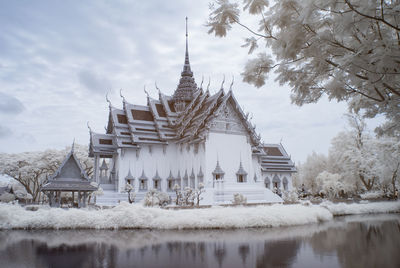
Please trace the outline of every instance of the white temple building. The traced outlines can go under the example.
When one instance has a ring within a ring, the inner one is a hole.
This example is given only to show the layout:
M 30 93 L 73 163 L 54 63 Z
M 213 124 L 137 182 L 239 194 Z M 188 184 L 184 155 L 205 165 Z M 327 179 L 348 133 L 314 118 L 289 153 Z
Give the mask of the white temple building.
M 173 189 L 175 183 L 183 187 L 196 188 L 202 182 L 206 188 L 200 205 L 232 203 L 233 194 L 240 193 L 247 198 L 248 203 L 259 203 L 282 202 L 280 193 L 292 189 L 292 173 L 297 172 L 294 164 L 281 144 L 263 144 L 259 135 L 255 132 L 255 128 L 243 112 L 232 90 L 232 83 L 227 91 L 222 86 L 215 94 L 211 94 L 209 88 L 197 87 L 189 61 L 187 33 L 184 66 L 176 89 L 172 96 L 164 95 L 159 89 L 158 99 L 151 98 L 147 93 L 147 106 L 131 104 L 122 96 L 122 108 L 116 108 L 109 101 L 109 114 L 106 134 L 96 133 L 90 130 L 90 142 L 89 155 L 94 158 L 94 179 L 104 189 L 106 194 L 103 198 L 98 197 L 98 203 L 109 204 L 128 199 L 121 193 L 127 183 L 133 185 L 136 192 L 136 201 L 142 199 L 147 190 L 154 188 L 169 193 L 173 199 L 175 195 Z

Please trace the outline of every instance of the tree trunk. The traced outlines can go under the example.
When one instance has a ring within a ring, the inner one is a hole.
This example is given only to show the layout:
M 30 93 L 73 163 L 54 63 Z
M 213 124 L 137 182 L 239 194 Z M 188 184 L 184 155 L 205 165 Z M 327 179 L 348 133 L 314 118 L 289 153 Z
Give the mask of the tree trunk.
M 393 197 L 396 198 L 396 185 L 397 173 L 400 165 L 400 161 L 397 165 L 397 166 L 393 173 L 391 181 L 393 189 Z
M 369 179 L 366 181 L 364 175 L 360 174 L 359 176 L 361 181 L 366 188 L 368 192 L 369 191 L 370 191 L 374 185 L 375 179 L 376 178 L 371 179 L 373 180 Z

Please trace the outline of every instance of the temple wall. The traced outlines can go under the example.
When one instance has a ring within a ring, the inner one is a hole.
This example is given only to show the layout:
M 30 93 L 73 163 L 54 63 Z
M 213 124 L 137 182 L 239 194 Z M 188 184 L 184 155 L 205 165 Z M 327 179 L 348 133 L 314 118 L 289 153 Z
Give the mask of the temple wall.
M 271 182 L 270 187 L 269 189 L 273 190 L 272 181 L 273 183 L 273 179 L 276 175 L 279 178 L 280 182 L 280 187 L 279 187 L 281 191 L 284 191 L 283 181 L 286 176 L 287 182 L 288 180 L 287 189 L 289 191 L 293 191 L 292 174 L 288 172 L 262 172 L 262 179 L 263 183 L 266 178 L 269 178 L 270 182 Z
M 221 168 L 225 172 L 224 181 L 227 182 L 237 182 L 236 173 L 238 171 L 241 159 L 244 170 L 248 173 L 247 178 L 247 183 L 253 183 L 254 170 L 251 147 L 246 136 L 242 135 L 231 134 L 210 132 L 205 145 L 205 157 L 206 161 L 205 178 L 207 181 L 207 186 L 212 186 L 212 173 L 216 166 L 218 157 Z
M 145 174 L 148 179 L 148 189 L 153 188 L 153 179 L 158 169 L 158 173 L 161 178 L 161 191 L 167 191 L 167 179 L 171 169 L 173 177 L 177 177 L 179 170 L 182 180 L 187 170 L 188 176 L 190 176 L 193 167 L 197 183 L 197 175 L 201 165 L 204 174 L 204 146 L 200 145 L 196 154 L 193 144 L 190 146 L 184 145 L 177 145 L 172 143 L 165 146 L 161 145 L 143 145 L 138 154 L 138 157 L 135 149 L 121 149 L 117 160 L 118 165 L 117 170 L 118 170 L 119 192 L 125 184 L 125 180 L 130 168 L 132 176 L 135 178 L 134 185 L 136 192 L 139 188 L 139 182 L 138 178 L 141 177 L 143 169 Z

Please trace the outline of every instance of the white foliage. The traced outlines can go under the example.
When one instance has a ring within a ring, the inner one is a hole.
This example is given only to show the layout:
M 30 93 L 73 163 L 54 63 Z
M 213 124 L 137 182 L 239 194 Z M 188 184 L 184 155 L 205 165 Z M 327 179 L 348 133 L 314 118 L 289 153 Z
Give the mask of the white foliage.
M 317 181 L 321 189 L 325 195 L 329 198 L 339 197 L 340 192 L 341 192 L 345 193 L 349 187 L 345 187 L 345 183 L 344 183 L 340 174 L 333 174 L 326 171 L 322 171 L 317 177 Z
M 310 190 L 314 194 L 321 191 L 330 197 L 337 197 L 340 192 L 351 195 L 365 190 L 370 191 L 374 189 L 379 189 L 385 191 L 390 190 L 393 196 L 399 180 L 400 154 L 400 143 L 399 139 L 391 137 L 381 137 L 375 138 L 368 134 L 365 124 L 361 117 L 354 115 L 348 115 L 350 125 L 351 129 L 338 133 L 332 140 L 328 158 L 314 153 L 308 157 L 306 162 L 298 167 L 299 174 L 297 175 L 300 182 L 305 184 L 305 188 Z
M 16 205 L 0 204 L 0 214 L 3 218 L 0 222 L 0 229 L 20 228 L 33 229 L 56 228 L 78 228 L 101 229 L 135 228 L 166 229 L 202 229 L 217 228 L 222 229 L 254 227 L 267 227 L 300 225 L 330 220 L 332 216 L 328 210 L 315 206 L 306 207 L 299 205 L 278 205 L 251 207 L 220 207 L 196 209 L 168 210 L 156 207 L 145 207 L 141 205 L 124 202 L 111 209 L 98 210 L 90 209 L 65 209 L 41 207 L 36 211 L 28 211 L 21 207 Z
M 283 200 L 288 203 L 297 203 L 298 201 L 298 195 L 296 191 L 284 191 L 282 197 Z
M 334 215 L 343 215 L 369 213 L 387 213 L 400 212 L 400 202 L 377 202 L 365 204 L 334 204 L 326 202 L 321 205 L 311 205 L 305 206 L 300 204 L 292 205 L 285 205 L 277 204 L 269 206 L 245 207 L 219 207 L 199 209 L 167 210 L 155 207 L 144 207 L 140 205 L 124 202 L 111 209 L 98 210 L 90 209 L 64 209 L 39 206 L 37 211 L 26 210 L 18 205 L 0 204 L 0 213 L 1 217 L 0 230 L 9 229 L 76 229 L 80 228 L 91 229 L 114 229 L 133 228 L 160 229 L 205 229 L 216 228 L 220 229 L 241 228 L 286 226 L 301 225 L 331 220 Z
M 0 196 L 0 202 L 11 202 L 15 200 L 15 198 L 14 194 L 11 194 L 6 192 L 1 195 Z
M 327 157 L 322 154 L 318 154 L 314 152 L 310 155 L 309 155 L 304 163 L 298 166 L 298 180 L 299 180 L 298 184 L 304 184 L 305 188 L 309 190 L 313 195 L 319 192 L 320 188 L 317 181 L 317 176 L 322 172 L 328 169 L 328 161 Z
M 239 193 L 235 193 L 233 196 L 232 204 L 237 205 L 243 205 L 247 204 L 247 198 L 241 194 Z
M 0 174 L 5 174 L 11 177 L 23 185 L 27 193 L 31 194 L 34 201 L 38 201 L 40 189 L 43 184 L 46 183 L 48 178 L 53 175 L 66 156 L 70 152 L 70 148 L 66 148 L 65 150 L 48 150 L 40 152 L 28 152 L 13 154 L 0 153 Z M 88 156 L 88 150 L 87 146 L 75 144 L 74 149 L 75 154 L 81 163 L 82 166 L 89 175 L 93 172 L 93 161 Z
M 321 207 L 325 207 L 335 216 L 349 215 L 362 214 L 387 213 L 400 213 L 400 201 L 394 202 L 390 201 L 388 202 L 376 202 L 360 204 L 353 203 L 353 204 L 338 203 L 336 204 L 329 202 L 325 202 L 321 203 Z
M 169 201 L 169 197 L 167 193 L 161 192 L 155 189 L 150 189 L 146 194 L 143 200 L 143 205 L 148 207 L 159 206 L 165 206 Z
M 381 191 L 374 191 L 372 192 L 367 192 L 359 195 L 363 199 L 376 199 L 380 198 L 385 197 L 385 194 Z
M 316 102 L 325 94 L 331 99 L 348 102 L 350 108 L 356 112 L 362 109 L 367 117 L 375 117 L 378 113 L 383 115 L 389 120 L 379 128 L 379 132 L 400 135 L 400 66 L 399 25 L 398 1 L 377 1 L 355 0 L 348 1 L 334 0 L 279 0 L 274 1 L 260 0 L 244 0 L 242 4 L 227 0 L 218 0 L 212 5 L 207 25 L 209 32 L 221 37 L 225 36 L 234 24 L 244 28 L 249 34 L 244 46 L 250 48 L 249 52 L 258 52 L 257 56 L 249 60 L 242 75 L 245 81 L 259 87 L 263 86 L 271 70 L 278 74 L 277 80 L 282 84 L 288 84 L 292 89 L 292 101 L 299 105 Z M 256 18 L 246 23 L 240 22 L 241 10 Z M 273 58 L 264 58 L 272 52 Z

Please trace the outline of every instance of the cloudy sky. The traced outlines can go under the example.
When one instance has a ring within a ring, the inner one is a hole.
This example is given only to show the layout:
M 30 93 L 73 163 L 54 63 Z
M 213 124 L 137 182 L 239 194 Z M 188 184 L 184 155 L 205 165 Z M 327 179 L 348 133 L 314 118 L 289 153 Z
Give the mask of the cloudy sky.
M 184 59 L 185 37 L 185 16 L 189 16 L 189 50 L 191 65 L 198 85 L 202 76 L 211 78 L 211 92 L 219 90 L 224 73 L 229 86 L 231 76 L 235 76 L 234 93 L 243 109 L 253 114 L 252 120 L 266 143 L 282 142 L 295 161 L 303 161 L 312 151 L 327 153 L 332 137 L 345 127 L 343 113 L 347 112 L 345 103 L 331 103 L 324 99 L 318 103 L 300 107 L 290 104 L 290 88 L 275 83 L 273 76 L 264 88 L 257 89 L 241 81 L 240 73 L 248 57 L 247 50 L 241 47 L 243 40 L 249 33 L 237 27 L 223 39 L 208 35 L 205 25 L 209 12 L 208 1 L 175 0 L 123 1 L 43 1 L 12 1 L 0 0 L 0 152 L 17 152 L 61 148 L 71 144 L 74 137 L 79 144 L 88 144 L 89 138 L 86 122 L 89 121 L 93 131 L 103 132 L 108 118 L 108 105 L 105 98 L 107 91 L 114 106 L 122 107 L 119 89 L 123 89 L 123 94 L 130 103 L 145 104 L 146 98 L 143 89 L 144 84 L 153 97 L 158 97 L 154 82 L 165 94 L 172 94 L 177 86 Z

